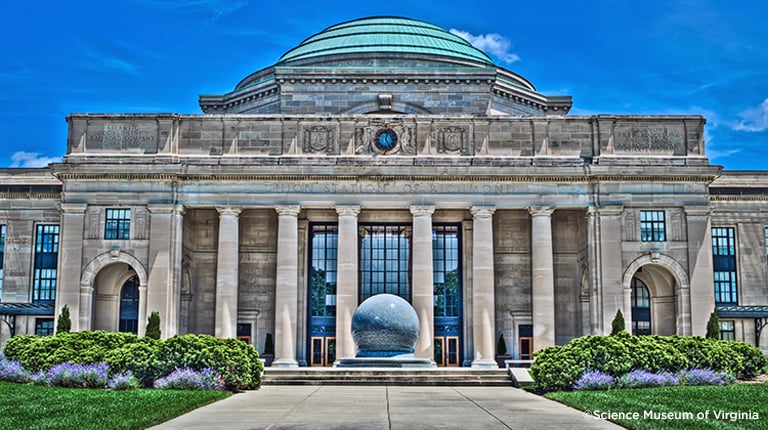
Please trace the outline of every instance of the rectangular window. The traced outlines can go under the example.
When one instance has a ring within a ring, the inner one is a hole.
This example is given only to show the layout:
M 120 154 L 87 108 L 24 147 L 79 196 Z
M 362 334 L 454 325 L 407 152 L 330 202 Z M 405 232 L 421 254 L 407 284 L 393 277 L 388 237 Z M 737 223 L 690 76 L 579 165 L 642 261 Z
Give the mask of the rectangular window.
M 713 268 L 714 274 L 715 303 L 719 305 L 737 305 L 737 285 L 736 266 L 735 243 L 735 229 L 732 227 L 712 227 Z
M 433 271 L 434 293 L 434 317 L 458 317 L 460 308 L 460 293 L 461 289 L 459 243 L 459 225 L 434 225 L 433 230 Z
M 659 242 L 666 241 L 665 226 L 665 211 L 640 211 L 640 220 L 641 240 L 644 242 Z
M 59 243 L 59 225 L 38 225 L 36 229 L 35 256 L 34 261 L 33 284 L 33 302 L 53 304 L 55 300 L 57 276 L 57 270 Z
M 360 302 L 376 294 L 385 293 L 397 295 L 410 302 L 411 298 L 410 289 L 410 225 L 361 225 L 360 230 L 361 238 L 360 255 L 360 272 L 361 276 L 360 293 Z
M 105 235 L 104 239 L 111 240 L 128 240 L 130 236 L 130 209 L 106 209 Z
M 35 318 L 35 334 L 39 336 L 49 336 L 54 334 L 54 320 L 51 318 Z
M 4 255 L 6 236 L 6 225 L 0 225 L 0 301 L 2 301 L 3 291 L 3 271 Z
M 720 340 L 735 340 L 735 332 L 734 321 L 726 321 L 720 320 Z
M 338 229 L 336 225 L 325 225 L 317 224 L 312 226 L 311 239 L 311 267 L 310 280 L 311 302 L 311 315 L 318 317 L 332 317 L 336 315 L 337 258 L 338 248 Z

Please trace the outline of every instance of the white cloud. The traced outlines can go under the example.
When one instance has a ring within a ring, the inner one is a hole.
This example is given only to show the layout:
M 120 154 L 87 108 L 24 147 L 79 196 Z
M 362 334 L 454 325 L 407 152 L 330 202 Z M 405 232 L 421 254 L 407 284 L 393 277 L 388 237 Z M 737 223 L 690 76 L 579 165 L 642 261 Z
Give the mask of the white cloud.
M 21 167 L 22 168 L 27 168 L 46 167 L 50 163 L 54 163 L 61 162 L 62 158 L 60 157 L 44 157 L 38 152 L 17 151 L 11 157 L 11 163 L 10 167 L 15 168 Z
M 483 35 L 474 35 L 465 31 L 454 29 L 450 29 L 451 33 L 463 38 L 469 42 L 475 47 L 497 58 L 506 63 L 513 63 L 520 60 L 519 56 L 511 52 L 511 41 L 496 33 L 490 33 Z
M 713 133 L 712 132 L 712 128 L 717 128 L 714 126 L 706 126 L 704 130 L 705 151 L 708 158 L 712 161 L 730 156 L 739 152 L 740 148 L 726 147 L 719 148 L 721 147 L 716 141 Z
M 768 97 L 761 104 L 753 108 L 747 109 L 737 115 L 742 119 L 733 126 L 733 129 L 739 131 L 760 132 L 768 130 Z

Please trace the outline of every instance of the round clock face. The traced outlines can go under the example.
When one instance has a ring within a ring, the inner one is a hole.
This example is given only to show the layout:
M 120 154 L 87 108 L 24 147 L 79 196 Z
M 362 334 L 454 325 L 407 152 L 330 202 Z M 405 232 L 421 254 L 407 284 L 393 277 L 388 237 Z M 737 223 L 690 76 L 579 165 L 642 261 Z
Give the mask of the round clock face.
M 376 148 L 380 151 L 385 153 L 391 151 L 396 147 L 397 143 L 397 134 L 393 130 L 389 129 L 382 129 L 375 134 L 374 144 Z

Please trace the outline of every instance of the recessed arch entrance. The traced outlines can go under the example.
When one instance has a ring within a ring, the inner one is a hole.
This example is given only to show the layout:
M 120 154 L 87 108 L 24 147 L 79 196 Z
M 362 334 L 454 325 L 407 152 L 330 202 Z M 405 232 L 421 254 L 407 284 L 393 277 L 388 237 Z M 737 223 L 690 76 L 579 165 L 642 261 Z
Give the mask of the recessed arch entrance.
M 623 281 L 625 304 L 624 308 L 630 312 L 628 318 L 632 323 L 633 333 L 640 334 L 676 335 L 690 335 L 690 302 L 688 277 L 682 266 L 675 260 L 669 256 L 657 253 L 653 253 L 638 258 L 631 263 L 624 273 Z
M 84 330 L 125 331 L 143 335 L 145 327 L 141 322 L 146 320 L 146 307 L 147 273 L 143 266 L 135 257 L 123 252 L 109 252 L 101 255 L 93 259 L 84 270 L 81 280 L 80 315 L 80 327 Z

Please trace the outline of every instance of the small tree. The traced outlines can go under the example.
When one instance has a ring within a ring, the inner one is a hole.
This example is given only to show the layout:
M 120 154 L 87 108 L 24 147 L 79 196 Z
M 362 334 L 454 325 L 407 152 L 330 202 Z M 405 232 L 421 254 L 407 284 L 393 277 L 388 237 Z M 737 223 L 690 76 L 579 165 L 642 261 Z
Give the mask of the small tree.
M 612 322 L 612 328 L 611 335 L 615 335 L 625 330 L 625 321 L 621 309 L 618 309 L 614 318 Z
M 71 324 L 70 312 L 68 307 L 69 306 L 65 304 L 62 309 L 57 320 L 57 333 L 70 332 L 72 323 Z
M 710 315 L 707 325 L 706 338 L 715 339 L 719 339 L 720 331 L 720 323 L 719 318 L 714 310 Z
M 507 355 L 507 349 L 505 340 L 503 334 L 501 334 L 498 341 L 497 346 L 497 354 L 501 356 Z
M 153 311 L 148 319 L 148 323 L 146 327 L 146 331 L 145 336 L 151 338 L 159 340 L 161 336 L 160 323 L 160 317 L 158 311 Z

